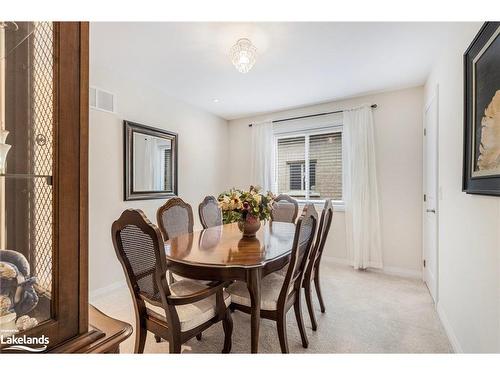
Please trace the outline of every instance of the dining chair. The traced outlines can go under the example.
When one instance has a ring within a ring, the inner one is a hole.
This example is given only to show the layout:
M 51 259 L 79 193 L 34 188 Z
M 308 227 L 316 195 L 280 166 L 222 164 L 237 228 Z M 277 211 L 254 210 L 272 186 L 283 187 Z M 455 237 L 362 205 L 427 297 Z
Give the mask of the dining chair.
M 276 321 L 280 345 L 282 353 L 289 353 L 286 326 L 286 316 L 289 309 L 293 306 L 304 349 L 308 347 L 308 340 L 305 331 L 301 307 L 301 298 L 302 282 L 308 258 L 310 253 L 318 219 L 317 212 L 312 204 L 307 204 L 297 222 L 287 274 L 283 276 L 276 272 L 271 273 L 263 278 L 261 284 L 261 317 Z M 251 299 L 245 283 L 237 281 L 226 289 L 231 295 L 231 308 L 251 314 Z
M 193 216 L 193 212 L 191 206 L 179 197 L 172 197 L 165 202 L 157 211 L 157 222 L 165 242 L 180 235 L 193 232 L 194 223 Z M 188 280 L 188 279 L 175 274 L 169 271 L 169 282 L 172 283 L 183 280 Z M 200 282 L 204 284 L 210 283 L 210 281 L 198 280 Z M 196 337 L 200 341 L 202 337 L 201 333 Z
M 325 202 L 320 221 L 315 242 L 308 261 L 304 275 L 303 285 L 306 302 L 311 322 L 312 328 L 315 332 L 317 329 L 317 325 L 312 302 L 312 296 L 311 289 L 313 281 L 322 313 L 326 312 L 320 286 L 320 265 L 323 252 L 330 229 L 333 216 L 333 206 L 331 200 L 327 199 Z
M 223 225 L 222 213 L 216 198 L 212 196 L 207 196 L 199 205 L 198 209 L 200 221 L 204 229 L 211 227 Z
M 288 195 L 284 194 L 280 194 L 275 198 L 275 202 L 273 204 L 273 208 L 271 212 L 271 219 L 274 221 L 286 222 L 295 223 L 298 213 L 298 202 L 293 198 Z
M 141 211 L 130 209 L 123 212 L 118 220 L 113 223 L 111 231 L 113 243 L 117 257 L 122 265 L 133 300 L 136 320 L 136 336 L 134 352 L 143 354 L 147 331 L 153 332 L 158 343 L 161 338 L 168 341 L 170 353 L 180 353 L 182 344 L 199 334 L 221 320 L 225 336 L 223 353 L 229 353 L 231 349 L 231 340 L 233 325 L 229 307 L 232 297 L 224 290 L 228 283 L 216 282 L 206 285 L 193 280 L 185 279 L 169 285 L 166 279 L 167 265 L 162 236 L 157 226 L 151 223 Z
M 172 197 L 157 210 L 157 222 L 165 241 L 186 233 L 192 233 L 194 224 L 192 207 L 180 198 L 178 197 Z

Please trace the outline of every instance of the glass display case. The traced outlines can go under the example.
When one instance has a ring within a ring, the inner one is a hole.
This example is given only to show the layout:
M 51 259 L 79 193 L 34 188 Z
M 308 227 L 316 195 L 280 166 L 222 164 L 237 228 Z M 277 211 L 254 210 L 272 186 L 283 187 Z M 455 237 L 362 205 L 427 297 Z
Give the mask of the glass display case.
M 87 128 L 88 106 L 88 23 L 18 22 L 0 21 L 0 333 L 3 337 L 21 335 L 47 338 L 46 350 L 53 348 L 70 339 L 86 333 L 88 328 L 87 267 Z
M 3 42 L 2 55 L 2 73 L 3 98 L 1 118 L 3 138 L 2 143 L 7 151 L 2 156 L 0 198 L 2 209 L 0 213 L 2 226 L 0 232 L 0 253 L 2 285 L 2 312 L 0 327 L 5 332 L 8 326 L 12 332 L 26 330 L 51 318 L 51 302 L 53 286 L 53 193 L 52 178 L 54 157 L 53 153 L 54 117 L 54 25 L 50 22 L 4 22 L 1 30 Z M 16 298 L 15 293 L 24 295 Z

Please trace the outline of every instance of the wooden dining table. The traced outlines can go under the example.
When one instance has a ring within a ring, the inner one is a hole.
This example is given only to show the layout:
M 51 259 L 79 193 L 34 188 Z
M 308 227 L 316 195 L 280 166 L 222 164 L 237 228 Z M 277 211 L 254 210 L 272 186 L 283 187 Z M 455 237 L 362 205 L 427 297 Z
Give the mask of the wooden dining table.
M 238 280 L 246 283 L 251 298 L 251 353 L 258 353 L 261 301 L 261 281 L 263 277 L 284 267 L 289 261 L 292 248 L 296 224 L 280 222 L 262 222 L 259 230 L 253 238 L 243 237 L 236 223 L 227 224 L 181 235 L 165 242 L 165 251 L 170 271 L 183 277 L 194 279 L 216 281 L 231 281 Z

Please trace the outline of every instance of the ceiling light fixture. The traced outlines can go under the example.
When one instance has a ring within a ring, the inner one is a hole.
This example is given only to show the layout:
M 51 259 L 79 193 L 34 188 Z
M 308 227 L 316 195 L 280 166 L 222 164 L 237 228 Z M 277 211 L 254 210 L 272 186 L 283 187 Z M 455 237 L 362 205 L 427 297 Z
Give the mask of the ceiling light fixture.
M 250 40 L 246 38 L 242 38 L 237 41 L 235 45 L 233 45 L 230 51 L 231 59 L 233 64 L 239 72 L 244 73 L 249 72 L 254 65 L 256 61 L 257 51 L 256 47 L 252 44 Z

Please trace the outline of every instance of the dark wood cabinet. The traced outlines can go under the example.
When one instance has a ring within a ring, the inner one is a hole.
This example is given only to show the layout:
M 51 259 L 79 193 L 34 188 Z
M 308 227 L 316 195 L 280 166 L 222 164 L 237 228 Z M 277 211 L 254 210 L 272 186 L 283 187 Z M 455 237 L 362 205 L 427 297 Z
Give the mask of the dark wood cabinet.
M 2 329 L 8 324 L 7 311 L 14 319 L 10 323 L 18 332 L 13 334 L 34 337 L 48 336 L 49 341 L 46 351 L 68 351 L 103 339 L 105 333 L 89 324 L 88 285 L 88 126 L 89 24 L 84 22 L 8 22 L 2 24 L 0 39 L 1 67 L 2 132 L 7 135 L 4 143 L 10 145 L 5 167 L 0 174 L 0 243 L 3 254 L 20 254 L 29 263 L 30 275 L 23 275 L 33 279 L 37 303 L 26 312 L 20 308 L 3 311 Z M 21 314 L 37 320 L 36 326 L 23 330 L 16 324 Z M 8 345 L 2 345 L 1 352 L 9 352 Z M 120 333 L 127 337 L 126 325 Z

